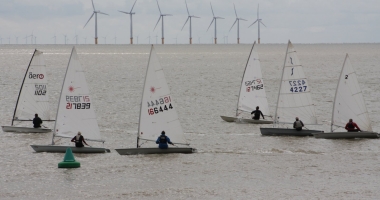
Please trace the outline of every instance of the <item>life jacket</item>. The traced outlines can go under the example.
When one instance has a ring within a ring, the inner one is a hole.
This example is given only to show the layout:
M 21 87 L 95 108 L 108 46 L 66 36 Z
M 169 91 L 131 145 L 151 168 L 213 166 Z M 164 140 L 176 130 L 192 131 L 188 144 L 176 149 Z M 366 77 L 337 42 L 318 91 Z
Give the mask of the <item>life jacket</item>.
M 354 129 L 355 127 L 353 123 L 354 122 L 349 122 L 347 125 L 348 128 L 350 129 Z
M 161 135 L 160 138 L 159 143 L 163 143 L 166 144 L 167 142 L 167 137 L 165 135 Z
M 301 121 L 295 121 L 295 128 L 302 128 L 302 124 Z

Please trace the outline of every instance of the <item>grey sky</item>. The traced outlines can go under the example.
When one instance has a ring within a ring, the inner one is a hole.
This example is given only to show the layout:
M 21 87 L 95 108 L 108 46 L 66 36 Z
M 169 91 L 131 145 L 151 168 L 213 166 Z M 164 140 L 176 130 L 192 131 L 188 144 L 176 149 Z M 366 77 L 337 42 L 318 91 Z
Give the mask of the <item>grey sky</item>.
M 257 5 L 260 4 L 260 17 L 267 27 L 261 26 L 261 43 L 286 43 L 288 39 L 295 43 L 380 43 L 380 0 L 374 0 L 239 0 L 211 0 L 215 15 L 226 18 L 217 21 L 218 31 L 218 43 L 222 44 L 227 40 L 224 36 L 228 37 L 228 43 L 236 43 L 236 26 L 229 31 L 236 18 L 233 7 L 234 2 L 239 17 L 249 20 L 240 22 L 240 43 L 251 43 L 257 39 L 257 25 L 247 27 L 256 20 L 257 12 Z M 17 36 L 19 44 L 25 44 L 25 37 L 33 33 L 37 38 L 37 44 L 54 44 L 53 37 L 55 33 L 57 44 L 64 43 L 64 34 L 69 39 L 68 44 L 75 44 L 74 35 L 78 33 L 78 43 L 83 44 L 87 36 L 87 43 L 94 43 L 94 19 L 83 29 L 92 12 L 91 0 L 3 0 L 0 9 L 0 35 L 3 44 L 8 44 L 10 36 L 10 43 L 15 45 Z M 99 44 L 105 44 L 105 36 L 108 44 L 114 44 L 116 35 L 116 44 L 129 44 L 129 15 L 123 14 L 116 10 L 130 11 L 134 0 L 94 0 L 95 8 L 111 16 L 98 15 L 98 30 Z M 161 33 L 160 23 L 154 32 L 153 29 L 159 17 L 156 0 L 137 0 L 134 10 L 134 40 L 140 44 L 149 42 L 149 34 L 151 38 L 151 43 L 156 43 L 156 34 L 158 43 L 160 43 Z M 189 33 L 188 23 L 181 32 L 182 27 L 186 20 L 187 14 L 184 0 L 159 0 L 161 12 L 174 15 L 165 17 L 165 44 L 177 43 L 175 37 L 179 43 L 188 43 Z M 193 19 L 193 43 L 198 43 L 199 37 L 201 43 L 211 43 L 214 35 L 214 26 L 206 31 L 212 19 L 210 1 L 200 0 L 187 0 L 190 14 L 202 17 L 198 19 Z M 27 42 L 30 44 L 30 36 Z

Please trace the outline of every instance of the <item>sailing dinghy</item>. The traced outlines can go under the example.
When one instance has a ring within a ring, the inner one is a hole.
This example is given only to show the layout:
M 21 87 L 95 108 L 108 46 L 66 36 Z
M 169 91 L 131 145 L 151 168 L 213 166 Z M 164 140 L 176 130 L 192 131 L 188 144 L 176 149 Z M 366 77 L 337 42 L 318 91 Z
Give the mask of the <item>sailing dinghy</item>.
M 278 125 L 279 123 L 292 125 L 297 116 L 305 125 L 317 125 L 317 120 L 315 111 L 310 92 L 310 86 L 303 70 L 303 66 L 301 65 L 295 50 L 291 42 L 289 41 L 286 53 L 285 60 L 283 67 L 276 109 L 274 123 Z M 262 135 L 285 136 L 312 136 L 312 133 L 323 131 L 318 130 L 309 130 L 304 127 L 300 132 L 292 128 L 260 128 Z
M 261 71 L 259 56 L 258 55 L 255 44 L 257 42 L 254 42 L 246 65 L 242 80 L 236 112 L 236 117 L 220 116 L 224 121 L 231 122 L 242 122 L 258 124 L 271 124 L 274 122 L 271 120 L 258 120 L 243 118 L 241 116 L 242 113 L 251 113 L 258 105 L 260 109 L 265 115 L 269 115 L 269 109 Z
M 51 132 L 51 129 L 47 128 L 33 128 L 32 124 L 28 127 L 13 126 L 16 120 L 20 122 L 25 121 L 32 122 L 36 112 L 44 122 L 49 121 L 55 121 L 50 119 L 49 100 L 48 83 L 46 71 L 46 67 L 43 56 L 43 52 L 36 49 L 34 52 L 27 69 L 20 89 L 14 112 L 12 120 L 11 126 L 2 126 L 2 130 L 5 132 L 34 133 L 44 133 Z
M 176 105 L 171 94 L 165 78 L 163 70 L 159 63 L 158 58 L 152 45 L 146 74 L 140 110 L 139 124 L 137 136 L 137 148 L 115 149 L 120 155 L 149 154 L 187 153 L 192 153 L 196 151 L 194 148 L 188 147 L 179 147 L 176 145 L 185 145 L 189 146 L 189 144 L 186 140 L 176 111 Z M 168 146 L 170 147 L 167 149 L 159 149 L 155 143 L 157 138 L 163 130 L 170 139 L 177 147 Z M 149 145 L 153 147 L 142 147 L 142 145 Z
M 334 101 L 332 119 L 331 128 L 331 132 L 321 133 L 313 133 L 315 138 L 335 139 L 356 138 L 379 138 L 378 133 L 372 131 L 372 129 L 369 116 L 362 93 L 358 82 L 356 73 L 353 67 L 350 62 L 348 54 L 346 54 L 345 60 L 342 69 L 338 83 L 337 87 Z M 363 131 L 359 132 L 334 132 L 333 127 L 340 128 L 344 128 L 349 119 L 353 119 L 353 120 L 359 127 Z
M 30 145 L 37 152 L 56 152 L 65 153 L 67 148 L 71 148 L 73 153 L 100 153 L 109 152 L 109 149 L 98 147 L 83 147 L 79 148 L 72 146 L 63 146 L 55 145 L 54 138 L 56 137 L 67 138 L 71 139 L 80 131 L 85 139 L 88 141 L 104 142 L 101 137 L 94 109 L 93 100 L 89 92 L 84 72 L 79 61 L 75 47 L 73 47 L 62 87 L 57 110 L 56 118 L 51 145 Z

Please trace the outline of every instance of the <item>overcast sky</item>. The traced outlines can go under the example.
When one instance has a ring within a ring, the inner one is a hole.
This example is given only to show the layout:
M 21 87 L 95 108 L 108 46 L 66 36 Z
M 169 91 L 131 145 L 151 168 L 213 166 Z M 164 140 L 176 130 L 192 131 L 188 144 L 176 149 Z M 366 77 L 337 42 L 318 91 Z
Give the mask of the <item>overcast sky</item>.
M 236 18 L 233 5 L 235 2 L 238 17 L 248 20 L 240 22 L 240 43 L 251 43 L 258 38 L 257 23 L 249 28 L 247 27 L 257 19 L 257 8 L 260 3 L 260 17 L 266 26 L 261 26 L 261 43 L 286 43 L 289 39 L 294 43 L 380 43 L 380 0 L 257 0 L 187 0 L 189 10 L 191 15 L 195 15 L 202 18 L 192 20 L 193 24 L 193 43 L 211 43 L 214 36 L 214 24 L 206 31 L 212 20 L 211 1 L 215 15 L 226 19 L 217 19 L 217 33 L 218 43 L 222 44 L 226 42 L 228 37 L 228 43 L 236 43 L 237 33 L 236 25 L 229 31 Z M 0 13 L 0 35 L 3 44 L 12 44 L 16 44 L 16 36 L 19 44 L 25 44 L 25 37 L 32 34 L 36 36 L 37 44 L 54 44 L 54 35 L 56 35 L 56 44 L 64 44 L 64 35 L 67 35 L 68 44 L 76 44 L 75 35 L 78 34 L 78 44 L 94 43 L 95 31 L 95 22 L 94 17 L 84 29 L 83 27 L 93 12 L 91 0 L 1 0 Z M 99 44 L 115 44 L 115 35 L 117 44 L 124 44 L 129 43 L 130 31 L 129 15 L 118 12 L 118 10 L 129 11 L 135 0 L 94 0 L 95 8 L 110 15 L 98 15 L 98 30 Z M 153 30 L 159 17 L 159 11 L 155 0 L 138 0 L 133 10 L 137 14 L 133 15 L 134 35 L 135 43 L 144 44 L 149 43 L 149 34 L 151 43 L 161 42 L 161 23 Z M 174 15 L 164 17 L 165 27 L 165 43 L 170 44 L 181 43 L 189 43 L 189 28 L 188 23 L 181 32 L 181 29 L 187 18 L 185 0 L 158 0 L 162 13 Z M 26 41 L 30 44 L 31 38 Z

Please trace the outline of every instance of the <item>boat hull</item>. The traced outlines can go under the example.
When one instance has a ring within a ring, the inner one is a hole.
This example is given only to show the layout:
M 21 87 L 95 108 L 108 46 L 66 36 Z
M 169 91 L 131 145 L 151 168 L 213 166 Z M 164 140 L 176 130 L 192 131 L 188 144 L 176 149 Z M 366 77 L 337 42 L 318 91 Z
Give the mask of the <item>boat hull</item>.
M 272 120 L 268 121 L 270 120 L 260 120 L 248 119 L 232 117 L 222 116 L 220 116 L 224 121 L 229 122 L 239 122 L 244 123 L 261 124 L 273 124 L 273 121 Z
M 2 130 L 5 132 L 9 132 L 26 133 L 47 133 L 52 131 L 51 129 L 45 128 L 41 128 L 25 127 L 9 126 L 2 126 Z
M 161 149 L 157 147 L 158 148 L 137 148 L 119 149 L 114 149 L 121 155 L 128 155 L 147 154 L 164 154 L 179 153 L 188 154 L 196 152 L 196 149 L 189 147 L 176 147 L 165 149 Z
M 379 134 L 375 132 L 371 132 L 363 131 L 361 132 L 333 132 L 319 133 L 315 133 L 313 134 L 315 138 L 332 139 L 345 139 L 362 138 L 375 138 L 373 139 L 379 138 Z
M 260 128 L 261 134 L 267 136 L 313 136 L 313 133 L 320 133 L 324 131 L 318 130 L 308 130 L 304 129 L 300 131 L 294 130 L 296 129 L 282 128 Z
M 110 152 L 110 150 L 105 148 L 91 147 L 83 147 L 79 148 L 71 146 L 65 146 L 47 145 L 29 145 L 37 152 L 42 152 L 61 153 L 65 153 L 67 148 L 71 148 L 73 153 L 101 153 Z

